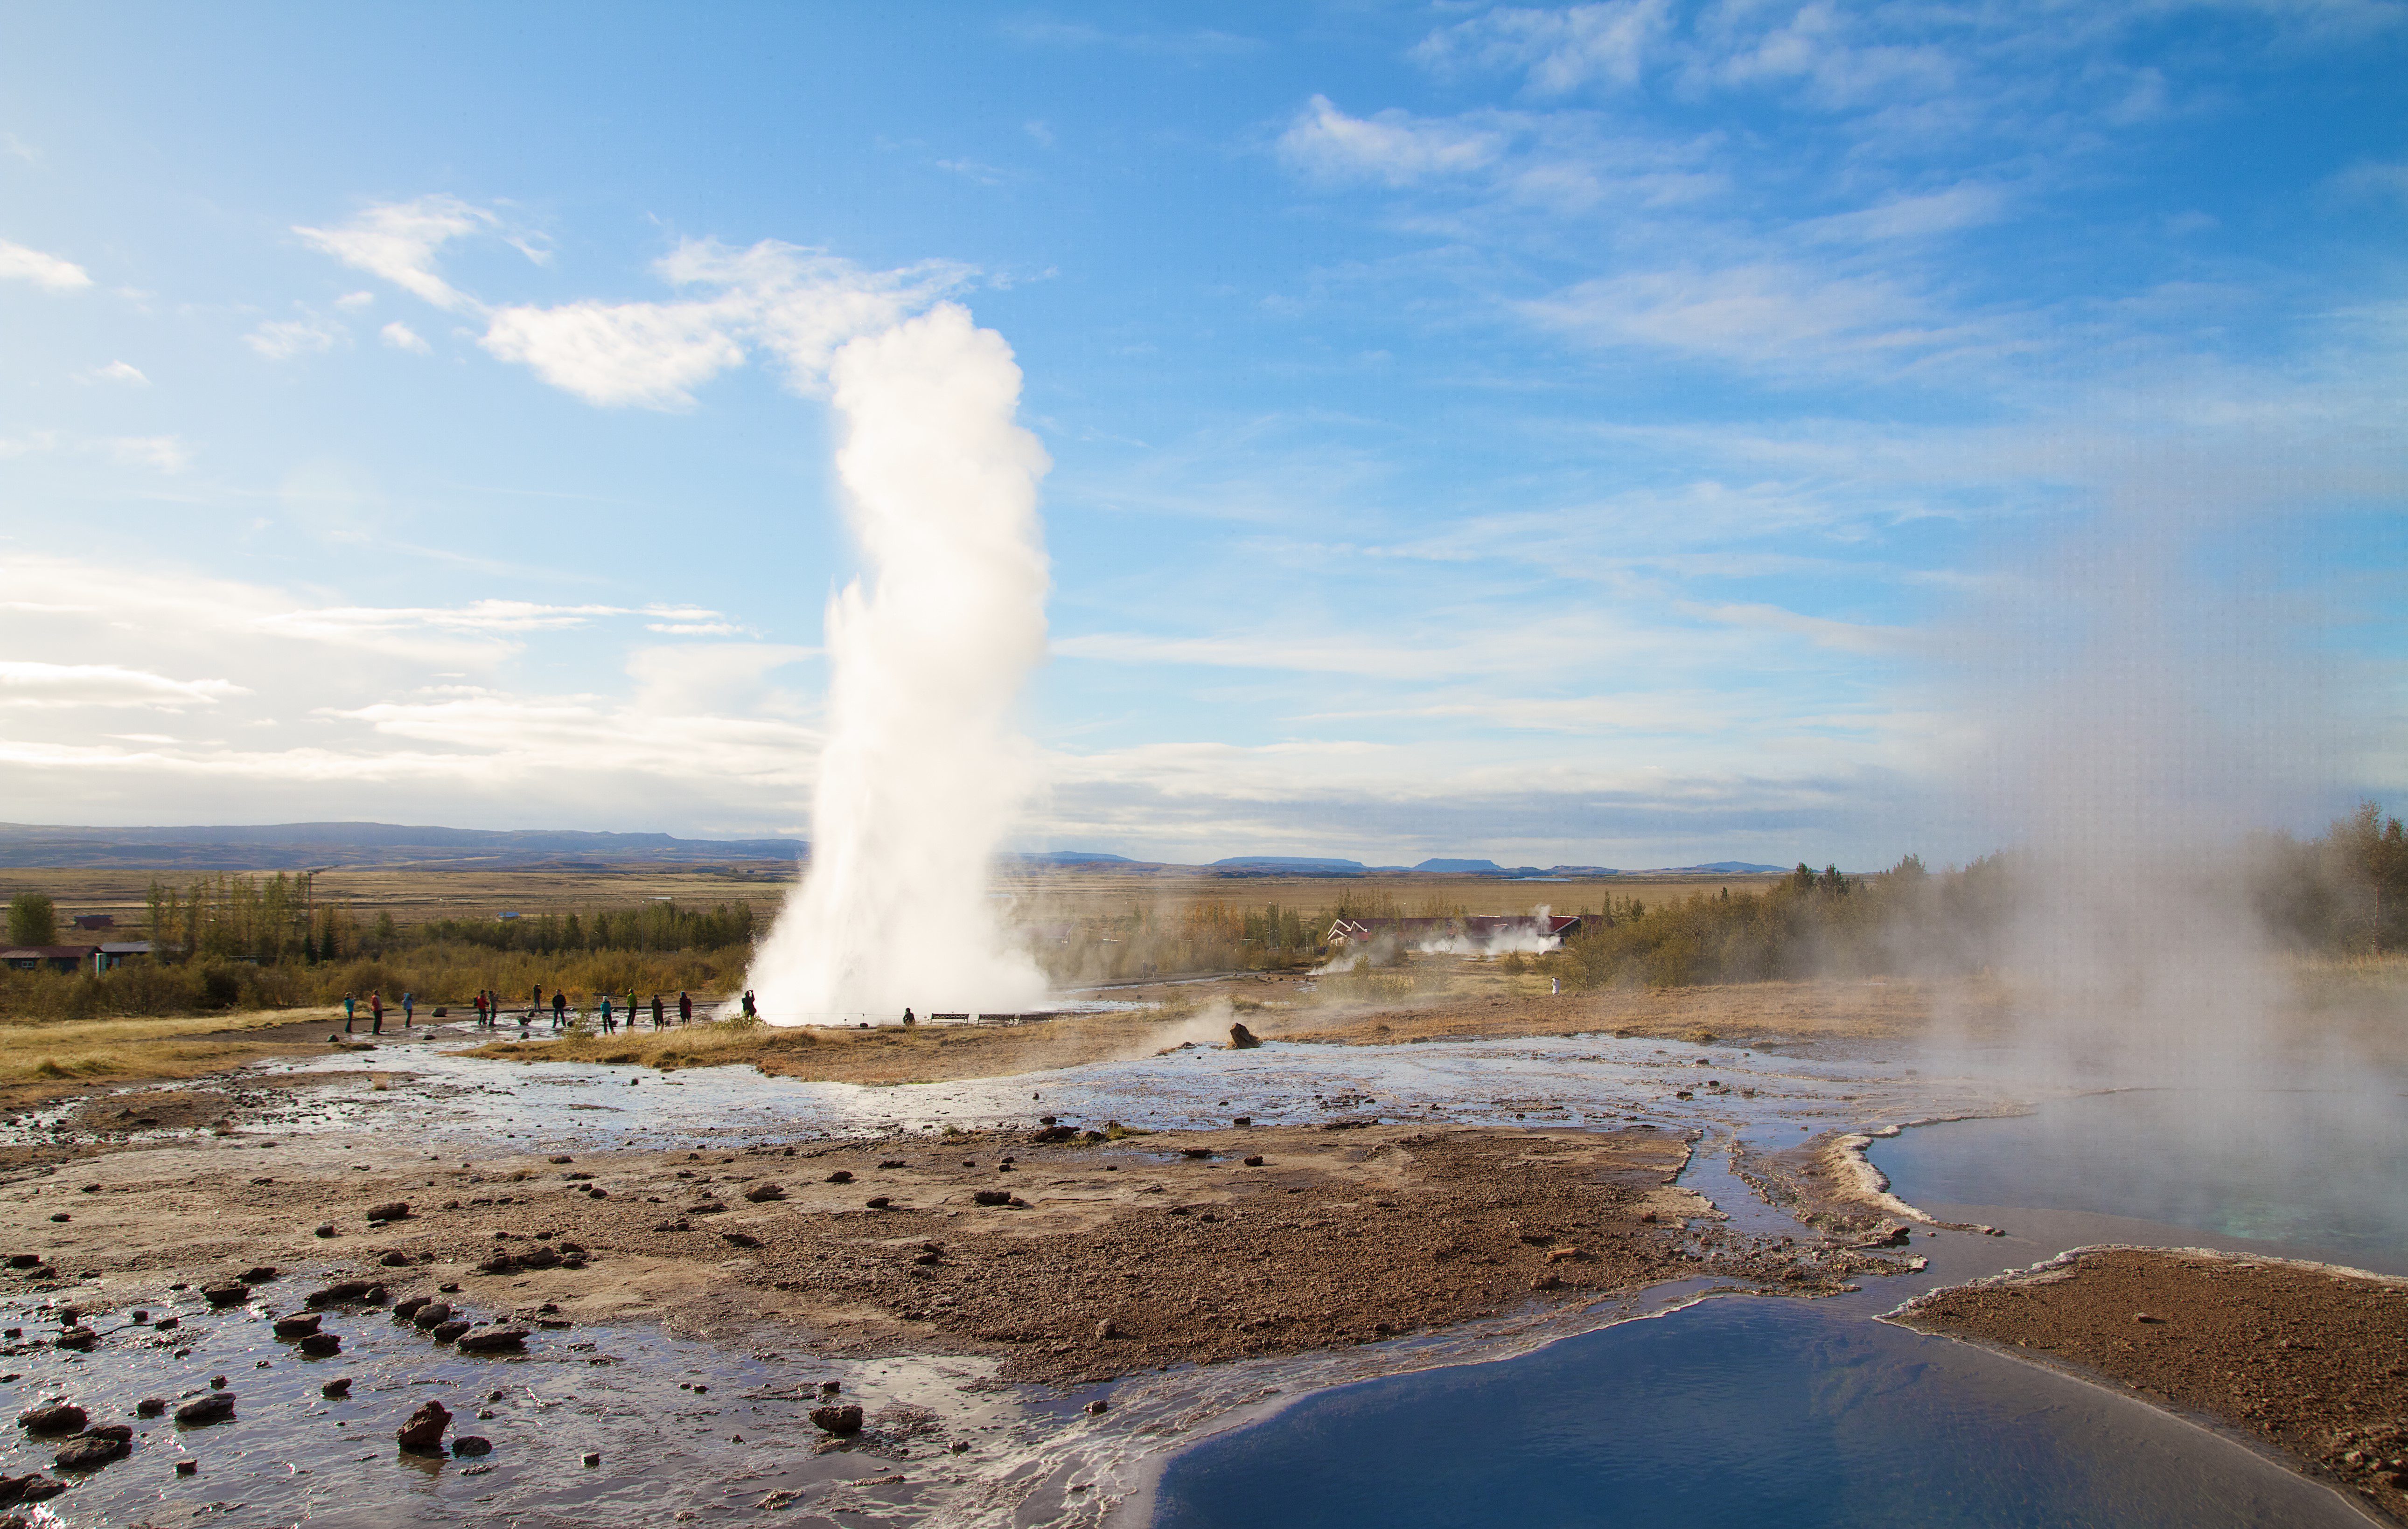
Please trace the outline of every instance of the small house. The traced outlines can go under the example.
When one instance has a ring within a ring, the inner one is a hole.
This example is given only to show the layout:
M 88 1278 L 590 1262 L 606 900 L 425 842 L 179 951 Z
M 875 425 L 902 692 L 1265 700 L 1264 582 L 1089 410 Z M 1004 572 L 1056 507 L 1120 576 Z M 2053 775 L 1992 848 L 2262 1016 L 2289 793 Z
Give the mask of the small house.
M 51 970 L 72 974 L 95 958 L 100 948 L 93 945 L 53 945 L 35 947 L 16 947 L 0 949 L 0 965 L 11 969 L 24 971 Z

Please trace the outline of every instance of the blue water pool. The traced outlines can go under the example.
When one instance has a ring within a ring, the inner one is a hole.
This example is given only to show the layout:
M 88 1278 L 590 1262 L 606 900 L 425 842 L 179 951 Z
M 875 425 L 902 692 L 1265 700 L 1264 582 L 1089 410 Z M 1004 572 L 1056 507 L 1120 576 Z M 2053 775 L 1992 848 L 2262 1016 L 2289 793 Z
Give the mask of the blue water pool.
M 1965 1346 L 1876 1323 L 1836 1304 L 1742 1297 L 1710 1300 L 1663 1317 L 1621 1324 L 1503 1362 L 1411 1374 L 1314 1394 L 1259 1424 L 1209 1440 L 1170 1462 L 1159 1484 L 1155 1522 L 1167 1529 L 1232 1526 L 1745 1526 L 1750 1529 L 1910 1523 L 1923 1529 L 2024 1526 L 2302 1526 L 2365 1522 L 2337 1496 L 2235 1445 L 2125 1398 Z

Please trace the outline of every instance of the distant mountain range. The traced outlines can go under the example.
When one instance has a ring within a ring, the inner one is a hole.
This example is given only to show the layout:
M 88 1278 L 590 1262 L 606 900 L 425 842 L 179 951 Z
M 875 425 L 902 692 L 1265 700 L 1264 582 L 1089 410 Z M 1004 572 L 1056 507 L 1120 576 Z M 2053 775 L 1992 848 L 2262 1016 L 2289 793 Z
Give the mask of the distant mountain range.
M 325 866 L 394 865 L 433 869 L 598 868 L 633 864 L 677 865 L 772 861 L 792 865 L 806 850 L 805 840 L 783 838 L 725 840 L 681 839 L 665 834 L 528 830 L 494 831 L 362 822 L 313 822 L 286 824 L 111 827 L 0 824 L 0 867 L 109 867 L 242 871 L 294 870 Z
M 681 839 L 666 834 L 537 830 L 496 831 L 362 822 L 307 822 L 283 824 L 142 827 L 55 826 L 0 823 L 0 867 L 120 867 L 208 871 L 266 871 L 328 867 L 392 866 L 428 869 L 602 869 L 643 865 L 792 865 L 808 854 L 808 842 L 797 838 Z M 1267 855 L 1226 857 L 1199 869 L 1231 877 L 1350 876 L 1403 873 L 1472 875 L 1501 878 L 1584 878 L 1661 874 L 1740 875 L 1781 872 L 1786 867 L 1731 861 L 1643 872 L 1592 865 L 1502 866 L 1489 859 L 1431 858 L 1414 865 L 1370 865 L 1347 858 Z M 1193 872 L 1200 867 L 1145 861 L 1097 851 L 1054 850 L 1004 857 L 1027 868 L 1117 868 Z

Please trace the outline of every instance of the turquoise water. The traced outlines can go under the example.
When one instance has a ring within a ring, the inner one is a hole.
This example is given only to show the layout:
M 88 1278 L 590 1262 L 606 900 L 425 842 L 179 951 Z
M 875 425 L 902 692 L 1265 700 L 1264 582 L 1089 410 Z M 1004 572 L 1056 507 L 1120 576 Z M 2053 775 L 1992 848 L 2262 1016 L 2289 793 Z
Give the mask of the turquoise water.
M 1728 1297 L 1573 1338 L 1513 1360 L 1407 1375 L 1319 1393 L 1258 1424 L 1204 1442 L 1169 1463 L 1159 1485 L 1155 1523 L 1165 1529 L 1268 1525 L 1399 1529 L 1414 1526 L 1737 1526 L 1801 1529 L 1884 1523 L 1956 1529 L 2082 1525 L 2200 1528 L 2364 1523 L 2334 1495 L 2247 1451 L 2128 1400 L 1967 1347 L 1873 1322 L 1833 1303 Z
M 2127 1216 L 2227 1236 L 2318 1250 L 2386 1271 L 2408 1266 L 2408 1102 L 2387 1093 L 2134 1090 L 2047 1101 L 2028 1117 L 1956 1122 L 1914 1129 L 1874 1143 L 1868 1156 L 1891 1180 L 1894 1193 L 1913 1204 L 2036 1207 Z

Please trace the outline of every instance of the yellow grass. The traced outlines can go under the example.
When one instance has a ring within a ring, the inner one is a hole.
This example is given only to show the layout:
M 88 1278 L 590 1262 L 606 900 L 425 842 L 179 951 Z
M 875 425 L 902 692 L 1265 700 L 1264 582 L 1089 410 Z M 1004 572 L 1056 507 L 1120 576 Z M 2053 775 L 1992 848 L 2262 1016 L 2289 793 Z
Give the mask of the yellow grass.
M 14 1022 L 0 1023 L 0 1095 L 22 1104 L 30 1096 L 75 1093 L 93 1084 L 178 1079 L 228 1068 L 294 1043 L 247 1038 L 240 1034 L 311 1018 L 308 1011 L 289 1011 L 51 1022 Z

